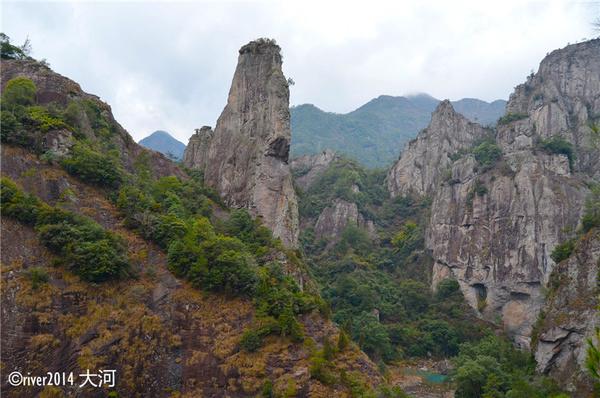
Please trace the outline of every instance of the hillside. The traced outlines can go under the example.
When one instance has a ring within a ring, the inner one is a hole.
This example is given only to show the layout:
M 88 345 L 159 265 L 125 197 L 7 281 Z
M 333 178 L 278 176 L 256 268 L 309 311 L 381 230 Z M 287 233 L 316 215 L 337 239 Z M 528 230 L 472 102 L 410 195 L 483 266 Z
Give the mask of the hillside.
M 11 369 L 38 375 L 54 372 L 74 373 L 76 384 L 64 386 L 14 386 L 2 379 L 3 397 L 57 396 L 114 397 L 119 396 L 224 396 L 251 397 L 265 393 L 310 396 L 340 396 L 357 389 L 366 392 L 385 385 L 377 367 L 352 343 L 330 351 L 330 346 L 343 336 L 327 315 L 327 309 L 315 290 L 303 260 L 272 237 L 271 232 L 245 210 L 227 208 L 215 192 L 205 187 L 197 173 L 188 174 L 162 155 L 140 147 L 114 119 L 109 106 L 81 89 L 79 85 L 32 59 L 3 59 L 2 88 L 2 179 L 1 186 L 2 234 L 2 359 Z M 77 387 L 86 368 L 93 372 L 109 368 L 116 371 L 115 385 Z
M 388 166 L 398 157 L 398 149 L 411 139 L 415 137 L 420 130 L 426 127 L 436 106 L 440 101 L 425 94 L 404 97 L 381 96 L 370 101 L 356 110 L 346 114 L 338 114 L 326 112 L 310 104 L 299 105 L 291 108 L 291 118 L 292 134 L 291 151 L 292 157 L 317 153 L 328 148 L 354 159 L 369 167 L 381 167 Z M 485 125 L 493 125 L 504 112 L 506 101 L 500 100 L 489 103 L 475 99 L 463 99 L 453 103 L 458 111 L 470 119 Z
M 161 130 L 157 130 L 148 136 L 140 140 L 138 144 L 144 147 L 161 153 L 175 160 L 182 160 L 185 148 L 185 144 L 184 144 L 173 137 L 167 132 Z

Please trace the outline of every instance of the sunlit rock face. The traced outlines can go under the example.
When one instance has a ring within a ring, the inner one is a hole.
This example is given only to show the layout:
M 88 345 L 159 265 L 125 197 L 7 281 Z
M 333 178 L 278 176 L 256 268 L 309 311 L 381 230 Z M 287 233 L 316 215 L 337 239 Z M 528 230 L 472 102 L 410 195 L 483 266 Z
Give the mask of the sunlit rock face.
M 554 247 L 571 237 L 579 222 L 585 198 L 588 193 L 587 182 L 600 176 L 600 158 L 594 146 L 592 127 L 600 121 L 600 40 L 592 40 L 552 52 L 541 62 L 539 71 L 514 90 L 507 107 L 507 115 L 492 135 L 481 127 L 464 120 L 452 110 L 449 103 L 442 103 L 433 115 L 430 126 L 421 132 L 407 147 L 388 175 L 388 188 L 393 196 L 412 194 L 428 196 L 432 199 L 431 216 L 426 233 L 426 244 L 434 257 L 433 288 L 441 280 L 448 277 L 457 279 L 467 300 L 483 317 L 502 324 L 517 343 L 529 348 L 533 326 L 544 303 L 544 292 L 555 264 L 550 255 Z M 503 154 L 492 166 L 484 167 L 471 153 L 472 147 L 487 135 Z M 544 148 L 543 141 L 557 137 L 571 144 L 575 157 Z
M 282 59 L 279 46 L 272 40 L 260 39 L 246 45 L 241 48 L 227 103 L 213 132 L 206 128 L 200 130 L 191 139 L 184 156 L 184 162 L 186 166 L 203 170 L 206 184 L 216 189 L 229 206 L 248 209 L 262 220 L 285 245 L 295 248 L 298 237 L 298 208 L 288 161 L 290 140 L 289 87 L 282 71 Z

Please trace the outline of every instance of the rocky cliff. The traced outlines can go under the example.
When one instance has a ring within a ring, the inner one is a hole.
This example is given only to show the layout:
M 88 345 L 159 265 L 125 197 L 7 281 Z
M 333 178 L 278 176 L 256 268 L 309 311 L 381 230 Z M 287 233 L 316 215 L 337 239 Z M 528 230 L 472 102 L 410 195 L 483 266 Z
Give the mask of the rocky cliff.
M 294 159 L 291 162 L 291 167 L 295 178 L 294 181 L 298 187 L 304 191 L 306 191 L 312 184 L 327 168 L 338 157 L 335 152 L 329 149 L 327 149 L 320 153 L 315 155 L 304 155 Z
M 485 137 L 488 131 L 478 124 L 471 122 L 465 117 L 454 110 L 450 101 L 446 100 L 440 103 L 432 115 L 430 124 L 426 129 L 422 130 L 414 140 L 410 141 L 400 158 L 391 168 L 388 174 L 387 181 L 388 190 L 392 196 L 415 194 L 420 196 L 425 195 L 430 195 L 437 189 L 446 170 L 452 163 L 452 156 L 473 146 L 474 142 Z
M 219 118 L 213 134 L 203 128 L 192 138 L 184 156 L 184 165 L 203 170 L 206 184 L 216 189 L 229 206 L 247 208 L 262 220 L 284 244 L 293 247 L 297 245 L 298 231 L 298 209 L 288 159 L 290 142 L 289 87 L 282 71 L 282 59 L 279 46 L 270 40 L 260 39 L 244 46 L 240 49 L 238 62 L 226 106 Z
M 600 327 L 600 314 L 598 310 L 600 287 L 600 230 L 588 232 L 577 244 L 575 251 L 569 258 L 555 267 L 548 288 L 547 299 L 536 327 L 537 341 L 534 352 L 539 372 L 547 374 L 560 381 L 563 386 L 578 397 L 585 397 L 587 392 L 592 390 L 592 380 L 583 369 L 586 355 L 587 339 L 592 338 L 596 327 Z
M 404 152 L 388 176 L 388 185 L 393 196 L 413 193 L 432 196 L 431 216 L 426 235 L 426 243 L 434 256 L 433 285 L 445 277 L 456 277 L 468 302 L 490 321 L 501 320 L 508 333 L 522 346 L 529 347 L 532 327 L 544 302 L 543 293 L 555 264 L 549 256 L 554 247 L 569 238 L 578 225 L 584 200 L 588 192 L 586 183 L 599 175 L 599 157 L 591 142 L 592 128 L 600 114 L 600 39 L 573 45 L 552 53 L 541 62 L 539 71 L 516 89 L 509 101 L 507 115 L 500 120 L 494 136 L 487 139 L 487 143 L 476 147 L 485 130 L 456 116 L 447 103 L 440 106 L 432 117 L 432 122 Z

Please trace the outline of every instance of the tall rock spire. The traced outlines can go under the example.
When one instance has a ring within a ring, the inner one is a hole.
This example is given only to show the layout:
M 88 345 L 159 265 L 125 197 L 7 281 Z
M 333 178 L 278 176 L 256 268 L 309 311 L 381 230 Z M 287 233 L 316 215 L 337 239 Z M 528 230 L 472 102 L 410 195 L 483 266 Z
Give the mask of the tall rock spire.
M 273 40 L 259 39 L 249 43 L 241 48 L 227 103 L 217 122 L 214 133 L 204 128 L 191 137 L 184 157 L 186 166 L 203 170 L 206 184 L 216 189 L 229 206 L 241 208 L 248 208 L 252 214 L 259 217 L 286 246 L 296 247 L 298 237 L 298 208 L 288 161 L 291 136 L 289 106 L 289 87 L 282 71 L 282 59 L 279 46 Z

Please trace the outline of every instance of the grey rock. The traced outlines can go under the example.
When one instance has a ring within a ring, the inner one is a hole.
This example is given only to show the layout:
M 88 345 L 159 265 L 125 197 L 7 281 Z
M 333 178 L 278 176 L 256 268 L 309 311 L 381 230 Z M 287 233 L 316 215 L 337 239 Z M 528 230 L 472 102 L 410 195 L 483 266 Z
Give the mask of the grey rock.
M 387 177 L 388 186 L 392 195 L 418 194 L 432 197 L 431 217 L 426 230 L 426 245 L 434 257 L 433 288 L 443 279 L 448 277 L 457 279 L 467 301 L 483 317 L 491 321 L 500 320 L 506 330 L 521 347 L 530 347 L 533 326 L 544 303 L 543 295 L 555 264 L 550 255 L 554 247 L 571 237 L 571 232 L 577 228 L 588 189 L 586 183 L 600 174 L 599 151 L 592 147 L 589 125 L 600 112 L 600 40 L 592 40 L 555 51 L 541 62 L 538 73 L 532 76 L 512 94 L 506 112 L 521 115 L 515 120 L 498 126 L 495 139 L 502 152 L 502 159 L 489 169 L 479 167 L 472 155 L 467 154 L 454 161 L 449 158 L 451 153 L 470 148 L 487 131 L 456 114 L 449 103 L 441 104 L 433 115 L 431 123 L 406 149 Z M 577 156 L 572 166 L 565 155 L 548 153 L 537 145 L 540 141 L 557 135 L 571 143 Z
M 342 199 L 337 198 L 331 206 L 325 208 L 320 214 L 314 227 L 316 239 L 326 239 L 330 244 L 338 241 L 342 233 L 347 227 L 353 225 L 365 229 L 373 239 L 376 236 L 375 227 L 372 221 L 365 219 L 359 211 L 356 203 L 348 202 Z
M 184 156 L 184 162 L 186 166 L 203 170 L 205 183 L 215 189 L 229 206 L 248 209 L 254 215 L 259 217 L 286 246 L 296 247 L 298 237 L 298 208 L 288 161 L 290 140 L 289 87 L 282 71 L 282 59 L 279 47 L 271 40 L 259 39 L 242 47 L 226 106 L 218 120 L 213 134 L 205 128 L 192 137 Z
M 293 159 L 291 163 L 291 167 L 293 172 L 296 177 L 294 181 L 298 187 L 304 191 L 306 191 L 327 168 L 338 157 L 335 152 L 329 149 L 327 149 L 320 153 L 315 155 L 306 155 Z
M 592 383 L 587 374 L 584 364 L 586 355 L 587 339 L 592 338 L 595 328 L 600 326 L 600 312 L 596 309 L 599 303 L 598 298 L 600 262 L 600 232 L 596 231 L 590 233 L 579 242 L 575 251 L 568 260 L 562 262 L 553 270 L 551 287 L 549 287 L 548 299 L 543 308 L 544 316 L 539 327 L 538 341 L 534 351 L 538 371 L 555 378 L 561 386 L 576 396 L 585 396 L 592 391 Z
M 437 188 L 442 181 L 443 173 L 452 163 L 451 156 L 459 151 L 469 149 L 474 142 L 484 137 L 488 131 L 478 124 L 471 122 L 465 117 L 454 110 L 450 101 L 446 100 L 440 103 L 432 115 L 430 124 L 426 129 L 422 130 L 414 140 L 410 141 L 400 158 L 392 167 L 389 172 L 386 180 L 389 192 L 393 197 L 401 195 L 413 194 L 420 195 L 431 195 Z

